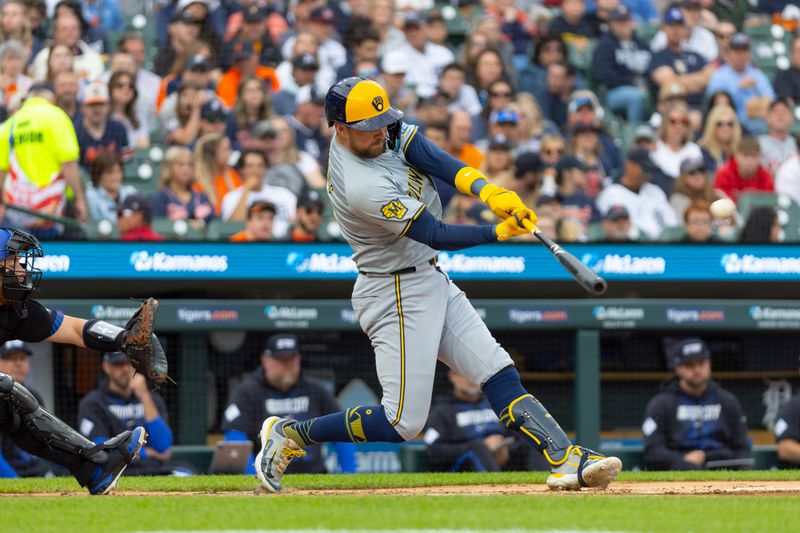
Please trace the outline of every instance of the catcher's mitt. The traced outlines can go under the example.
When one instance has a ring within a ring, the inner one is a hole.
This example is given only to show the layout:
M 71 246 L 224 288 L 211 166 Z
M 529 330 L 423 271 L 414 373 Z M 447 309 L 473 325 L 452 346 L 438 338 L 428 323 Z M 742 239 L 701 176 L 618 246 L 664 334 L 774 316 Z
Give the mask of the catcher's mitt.
M 123 344 L 122 348 L 135 370 L 143 374 L 150 380 L 156 384 L 163 384 L 168 378 L 168 363 L 162 347 L 153 332 L 154 325 L 159 304 L 154 298 L 148 298 L 143 301 L 141 306 L 127 322 L 123 336 Z

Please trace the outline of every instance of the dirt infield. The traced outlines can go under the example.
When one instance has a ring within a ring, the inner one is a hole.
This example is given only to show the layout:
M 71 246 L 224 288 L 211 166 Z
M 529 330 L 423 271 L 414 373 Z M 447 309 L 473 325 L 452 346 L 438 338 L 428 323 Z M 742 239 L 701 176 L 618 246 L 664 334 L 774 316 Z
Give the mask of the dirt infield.
M 279 496 L 340 496 L 344 495 L 359 496 L 395 496 L 399 495 L 422 496 L 476 495 L 480 496 L 509 495 L 566 496 L 577 494 L 630 495 L 734 495 L 742 496 L 753 495 L 800 495 L 800 482 L 794 481 L 686 481 L 684 482 L 616 482 L 606 490 L 586 489 L 577 492 L 567 491 L 551 492 L 544 484 L 474 485 L 453 485 L 422 487 L 371 489 L 300 489 L 286 488 Z M 116 497 L 135 496 L 189 496 L 196 495 L 249 496 L 268 495 L 260 488 L 235 491 L 152 491 L 130 490 L 119 488 L 111 494 Z M 65 492 L 35 493 L 1 493 L 0 497 L 43 497 L 66 496 L 89 496 L 85 492 L 76 490 Z

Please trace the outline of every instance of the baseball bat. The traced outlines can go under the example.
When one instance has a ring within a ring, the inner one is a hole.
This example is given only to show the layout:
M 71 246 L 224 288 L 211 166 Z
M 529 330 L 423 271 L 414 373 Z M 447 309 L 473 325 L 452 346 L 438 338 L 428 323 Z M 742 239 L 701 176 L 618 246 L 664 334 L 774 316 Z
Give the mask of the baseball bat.
M 601 277 L 574 256 L 565 250 L 557 243 L 541 232 L 538 228 L 534 228 L 533 233 L 549 250 L 554 257 L 565 267 L 582 287 L 589 292 L 595 295 L 601 295 L 607 290 L 607 282 Z

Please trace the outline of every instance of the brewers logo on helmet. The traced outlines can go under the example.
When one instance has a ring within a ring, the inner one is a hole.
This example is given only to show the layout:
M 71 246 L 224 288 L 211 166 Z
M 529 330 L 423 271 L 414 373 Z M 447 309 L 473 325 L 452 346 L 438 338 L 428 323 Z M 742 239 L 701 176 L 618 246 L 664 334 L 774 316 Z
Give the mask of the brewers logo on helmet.
M 391 106 L 386 90 L 377 82 L 359 77 L 350 77 L 339 81 L 330 88 L 326 96 L 325 106 L 328 125 L 332 127 L 337 122 L 359 131 L 371 131 L 390 126 L 402 119 L 403 112 Z

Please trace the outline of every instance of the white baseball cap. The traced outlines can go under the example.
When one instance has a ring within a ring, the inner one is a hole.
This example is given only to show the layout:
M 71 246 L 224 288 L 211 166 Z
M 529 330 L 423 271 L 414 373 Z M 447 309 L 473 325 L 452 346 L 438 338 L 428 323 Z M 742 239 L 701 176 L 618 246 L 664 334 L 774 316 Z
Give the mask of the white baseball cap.
M 381 70 L 387 74 L 406 74 L 410 69 L 408 58 L 406 54 L 399 50 L 395 50 L 389 52 L 384 55 L 381 61 Z

